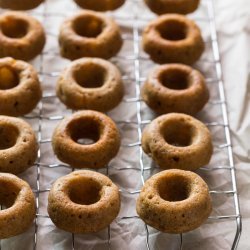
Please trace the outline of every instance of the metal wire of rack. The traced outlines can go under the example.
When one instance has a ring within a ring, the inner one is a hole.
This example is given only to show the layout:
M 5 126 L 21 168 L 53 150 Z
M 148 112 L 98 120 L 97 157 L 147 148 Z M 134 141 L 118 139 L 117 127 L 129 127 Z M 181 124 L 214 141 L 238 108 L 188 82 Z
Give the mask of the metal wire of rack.
M 222 121 L 206 122 L 207 127 L 222 127 L 225 134 L 225 143 L 215 146 L 219 149 L 226 149 L 229 163 L 228 166 L 215 166 L 208 168 L 205 167 L 201 170 L 208 171 L 215 171 L 217 170 L 230 171 L 231 179 L 231 189 L 225 190 L 211 190 L 210 195 L 229 195 L 233 196 L 233 201 L 234 213 L 227 215 L 210 216 L 209 220 L 218 222 L 226 220 L 234 220 L 236 225 L 236 230 L 231 249 L 237 249 L 238 242 L 240 238 L 241 228 L 241 219 L 237 189 L 235 167 L 233 157 L 233 153 L 229 127 L 226 101 L 222 73 L 222 69 L 215 23 L 215 19 L 213 5 L 213 0 L 205 0 L 201 2 L 207 7 L 208 19 L 199 18 L 209 23 L 211 38 L 205 43 L 211 43 L 213 55 L 213 60 L 208 62 L 215 64 L 216 74 L 215 78 L 206 78 L 206 83 L 216 84 L 218 88 L 219 99 L 210 101 L 211 105 L 220 106 L 222 114 Z M 129 98 L 124 98 L 123 103 L 136 103 L 136 121 L 132 120 L 116 120 L 117 124 L 134 124 L 137 128 L 138 141 L 132 143 L 122 144 L 122 148 L 130 148 L 139 147 L 139 168 L 132 166 L 119 168 L 115 166 L 107 166 L 104 170 L 108 177 L 110 169 L 115 169 L 120 171 L 125 170 L 132 170 L 139 171 L 142 185 L 145 183 L 145 172 L 152 170 L 153 166 L 146 166 L 143 159 L 144 155 L 140 142 L 142 134 L 143 126 L 150 123 L 150 119 L 144 119 L 142 113 L 142 101 L 140 97 L 140 89 L 141 85 L 147 77 L 141 73 L 141 63 L 145 61 L 149 61 L 149 57 L 141 56 L 140 49 L 140 44 L 141 36 L 139 23 L 142 21 L 146 23 L 151 19 L 145 19 L 140 16 L 139 4 L 140 0 L 128 0 L 134 3 L 133 17 L 131 31 L 132 29 L 132 36 L 124 34 L 122 39 L 131 41 L 133 45 L 133 56 L 123 56 L 119 55 L 113 60 L 126 60 L 133 63 L 133 77 L 127 75 L 123 75 L 123 80 L 134 82 L 135 86 L 135 97 Z M 38 129 L 37 134 L 39 145 L 39 150 L 36 165 L 36 187 L 34 191 L 36 199 L 37 212 L 35 222 L 33 238 L 33 250 L 37 249 L 38 243 L 38 230 L 39 226 L 38 219 L 43 218 L 49 219 L 48 215 L 39 213 L 39 198 L 42 193 L 48 193 L 50 188 L 41 189 L 41 183 L 40 178 L 41 168 L 56 169 L 66 168 L 71 170 L 71 166 L 59 163 L 53 163 L 49 164 L 41 162 L 42 154 L 41 147 L 42 145 L 51 143 L 51 139 L 43 139 L 42 133 L 43 131 L 43 121 L 59 121 L 65 118 L 63 114 L 52 116 L 44 113 L 44 109 L 43 105 L 46 100 L 56 98 L 55 94 L 51 93 L 45 93 L 38 107 L 38 114 L 25 115 L 25 119 L 38 121 Z M 42 80 L 44 76 L 57 77 L 60 72 L 45 72 L 44 67 L 44 56 L 48 54 L 52 55 L 57 54 L 53 51 L 50 51 L 41 53 L 39 67 L 39 73 Z M 58 16 L 65 17 L 64 13 L 59 13 L 47 14 L 47 0 L 43 5 L 43 11 L 35 14 L 41 17 L 45 24 L 47 16 Z M 145 223 L 145 245 L 148 250 L 153 249 L 150 245 L 150 232 L 149 228 Z M 107 230 L 107 249 L 112 249 L 112 237 L 110 225 Z M 120 193 L 126 193 L 130 195 L 137 195 L 141 190 L 127 190 L 120 187 Z M 119 217 L 117 220 L 127 220 L 131 219 L 140 220 L 137 215 Z M 179 249 L 185 249 L 182 233 L 179 237 Z M 72 233 L 71 242 L 71 249 L 76 249 L 75 242 L 75 237 Z M 121 17 L 111 14 L 116 20 L 126 20 L 126 17 Z M 47 35 L 56 36 L 55 34 L 47 32 Z

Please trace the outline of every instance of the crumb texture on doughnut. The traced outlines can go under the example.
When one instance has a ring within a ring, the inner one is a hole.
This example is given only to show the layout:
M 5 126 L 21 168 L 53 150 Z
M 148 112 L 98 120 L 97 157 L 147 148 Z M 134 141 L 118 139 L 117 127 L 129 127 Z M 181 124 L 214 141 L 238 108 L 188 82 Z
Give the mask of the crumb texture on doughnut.
M 202 225 L 211 213 L 212 207 L 208 187 L 204 180 L 196 174 L 192 172 L 174 169 L 172 170 L 165 170 L 153 176 L 147 180 L 142 189 L 138 199 L 136 209 L 138 214 L 144 222 L 162 232 L 174 234 L 187 232 L 195 229 Z
M 12 59 L 14 58 L 4 58 L 0 60 L 0 115 L 17 116 L 21 116 L 29 113 L 35 108 L 42 96 L 42 92 L 40 84 L 37 73 L 33 67 L 33 66 L 23 61 Z
M 150 22 L 143 32 L 142 44 L 145 52 L 149 54 L 149 55 L 153 61 L 160 64 L 167 63 L 175 63 L 192 64 L 196 62 L 201 56 L 204 50 L 205 46 L 201 35 L 201 31 L 194 21 L 191 20 L 184 16 L 177 14 L 165 14 Z
M 36 208 L 35 207 L 35 198 L 33 193 L 30 187 L 27 183 L 16 176 L 11 174 L 0 173 L 0 204 L 6 209 L 0 210 L 0 239 L 9 238 L 20 234 L 26 231 L 31 225 L 35 217 Z
M 0 172 L 4 172 L 9 173 L 18 174 L 24 171 L 28 168 L 32 166 L 37 158 L 38 146 L 35 135 L 30 125 L 24 121 L 18 118 L 11 117 L 5 116 L 0 116 Z
M 96 110 L 102 112 L 106 112 L 117 106 L 120 102 L 123 96 L 123 85 L 120 72 L 116 66 L 109 62 L 102 59 L 94 58 L 83 58 L 75 61 L 68 66 L 61 74 L 58 80 L 56 89 L 57 95 L 62 102 L 68 107 L 76 110 L 85 109 Z
M 194 12 L 199 6 L 200 2 L 200 0 L 177 0 L 179 1 L 173 0 L 144 0 L 144 1 L 150 9 L 153 12 L 159 15 L 165 14 L 172 13 L 186 14 Z
M 5 9 L 18 10 L 28 10 L 33 9 L 39 6 L 45 0 L 0 0 L 0 7 Z
M 107 116 L 99 112 L 86 110 L 77 112 L 60 122 L 53 133 L 52 144 L 55 153 L 59 160 L 66 163 L 75 168 L 101 168 L 106 166 L 112 158 L 116 156 L 119 150 L 120 144 L 120 137 L 119 132 L 114 122 Z
M 45 44 L 46 38 L 43 26 L 37 19 L 24 13 L 11 11 L 8 11 L 1 15 L 0 16 L 0 57 L 14 57 L 12 58 L 28 61 L 32 59 L 41 53 Z
M 116 9 L 120 7 L 124 4 L 125 0 L 73 0 L 82 8 L 87 9 L 95 11 L 102 11 L 100 12 L 107 11 L 111 11 Z
M 73 60 L 78 59 L 84 57 L 96 57 L 105 59 L 109 59 L 115 55 L 119 52 L 122 46 L 122 40 L 119 26 L 116 23 L 112 18 L 99 13 L 93 11 L 89 11 L 85 10 L 65 20 L 60 29 L 59 40 L 61 55 L 66 58 Z
M 142 137 L 142 147 L 145 153 L 149 155 L 162 169 L 176 169 L 189 170 L 193 171 L 208 164 L 213 152 L 211 134 L 207 127 L 201 122 L 194 118 L 186 114 L 170 113 L 159 117 L 154 120 L 144 129 Z
M 118 188 L 109 178 L 102 174 L 92 171 L 83 170 L 79 171 L 76 171 L 66 176 L 59 178 L 53 185 L 49 193 L 48 202 L 48 212 L 52 220 L 57 227 L 66 231 L 74 233 L 92 233 L 97 232 L 107 227 L 118 215 L 120 208 L 120 197 Z
M 181 64 L 167 64 L 156 67 L 149 75 L 141 90 L 143 100 L 144 100 L 149 107 L 157 113 L 164 114 L 173 112 L 182 113 L 193 115 L 197 114 L 205 105 L 209 99 L 209 92 L 204 79 L 203 75 L 198 71 L 188 66 Z

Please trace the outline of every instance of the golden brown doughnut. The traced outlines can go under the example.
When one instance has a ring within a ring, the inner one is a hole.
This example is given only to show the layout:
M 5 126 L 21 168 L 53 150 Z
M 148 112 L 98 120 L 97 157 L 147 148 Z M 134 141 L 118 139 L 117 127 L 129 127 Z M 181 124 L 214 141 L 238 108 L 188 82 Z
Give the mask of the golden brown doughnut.
M 40 84 L 37 73 L 33 67 L 33 66 L 23 61 L 19 61 L 12 58 L 4 58 L 0 60 L 0 115 L 19 116 L 24 115 L 30 112 L 34 109 L 41 98 L 42 92 Z
M 150 156 L 162 169 L 172 169 L 195 170 L 209 163 L 213 150 L 211 136 L 210 132 L 204 124 L 196 119 L 188 115 L 175 113 L 171 113 L 169 114 L 160 116 L 154 120 L 144 129 L 142 137 L 142 145 L 144 152 Z
M 120 7 L 124 4 L 125 0 L 74 0 L 79 6 L 85 9 L 88 9 L 96 11 L 111 11 L 116 9 Z
M 0 7 L 5 9 L 20 10 L 28 10 L 33 9 L 40 5 L 45 0 L 0 0 Z
M 12 237 L 22 233 L 26 231 L 31 225 L 35 217 L 36 208 L 35 207 L 35 200 L 34 195 L 30 187 L 27 183 L 16 176 L 11 174 L 0 173 L 0 204 L 7 208 L 0 211 L 0 239 Z
M 194 115 L 200 111 L 208 101 L 209 97 L 209 92 L 204 79 L 203 75 L 198 71 L 188 66 L 180 64 L 167 64 L 165 65 L 157 66 L 148 77 L 141 90 L 143 99 L 151 109 L 160 114 L 168 113 L 173 112 L 184 113 Z
M 102 174 L 93 171 L 81 170 L 59 178 L 53 185 L 49 193 L 48 202 L 48 212 L 51 219 L 57 227 L 66 231 L 74 233 L 92 233 L 97 232 L 107 227 L 118 215 L 120 208 L 120 197 L 118 188 L 109 178 Z
M 186 14 L 194 12 L 198 7 L 200 2 L 200 0 L 154 0 L 144 0 L 144 1 L 150 9 L 152 11 L 159 15 L 165 14 L 172 13 Z
M 27 61 L 32 59 L 38 55 L 42 51 L 45 44 L 46 39 L 44 30 L 40 22 L 33 17 L 26 15 L 28 14 L 17 12 L 13 12 L 9 11 L 4 13 L 5 14 L 0 15 L 0 57 L 10 57 Z
M 202 178 L 193 172 L 173 169 L 174 170 L 165 170 L 153 176 L 147 180 L 142 189 L 138 199 L 136 208 L 138 214 L 145 223 L 163 232 L 175 234 L 187 232 L 198 228 L 208 217 L 212 210 L 210 197 L 208 187 Z
M 156 62 L 161 64 L 166 63 L 177 63 L 192 64 L 198 60 L 202 54 L 204 50 L 204 44 L 199 27 L 191 20 L 184 16 L 176 14 L 167 14 L 159 17 L 155 20 L 150 23 L 145 29 L 143 33 L 143 37 L 142 41 L 145 52 L 149 54 L 152 60 Z
M 119 132 L 114 122 L 107 116 L 99 112 L 86 110 L 87 111 L 80 111 L 75 113 L 70 117 L 66 118 L 60 122 L 54 132 L 52 140 L 53 149 L 59 160 L 66 163 L 75 168 L 101 168 L 106 166 L 112 158 L 114 158 L 118 152 L 120 145 L 120 137 Z M 91 143 L 80 142 L 85 139 L 90 139 Z
M 71 63 L 61 74 L 58 80 L 56 89 L 57 95 L 62 102 L 68 107 L 75 110 L 84 109 L 89 109 L 104 112 L 111 110 L 119 104 L 123 96 L 123 86 L 120 72 L 116 66 L 109 62 L 102 59 L 94 58 L 82 58 L 84 59 L 79 59 Z
M 38 146 L 34 132 L 30 125 L 24 121 L 18 118 L 11 117 L 5 116 L 0 116 L 0 172 L 4 172 L 16 174 L 20 173 L 24 171 L 33 165 L 37 157 Z
M 61 51 L 61 55 L 66 58 L 73 60 L 84 57 L 97 57 L 101 58 L 108 59 L 117 54 L 122 46 L 122 40 L 119 27 L 113 19 L 109 17 L 99 13 L 92 11 L 82 11 L 74 16 L 65 20 L 60 29 L 59 40 Z

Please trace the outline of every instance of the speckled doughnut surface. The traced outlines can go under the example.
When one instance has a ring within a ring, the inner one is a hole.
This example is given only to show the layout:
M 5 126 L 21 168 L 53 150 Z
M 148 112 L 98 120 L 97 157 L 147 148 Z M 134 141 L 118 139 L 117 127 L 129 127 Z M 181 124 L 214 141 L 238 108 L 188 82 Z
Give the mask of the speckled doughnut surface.
M 149 107 L 159 114 L 163 114 L 172 112 L 183 113 L 187 114 L 194 115 L 200 111 L 205 105 L 209 99 L 209 92 L 204 79 L 203 75 L 198 71 L 188 66 L 181 64 L 168 64 L 159 66 L 154 69 L 147 79 L 142 88 L 142 97 Z
M 86 109 L 95 110 L 103 112 L 109 111 L 119 104 L 123 96 L 123 86 L 120 72 L 116 66 L 109 62 L 102 59 L 94 58 L 82 58 L 84 59 L 79 59 L 70 64 L 61 74 L 58 80 L 56 89 L 57 95 L 62 102 L 68 107 L 75 110 Z
M 10 57 L 27 61 L 32 59 L 42 52 L 46 39 L 44 30 L 40 22 L 33 17 L 26 15 L 28 14 L 17 12 L 6 12 L 0 16 L 0 57 Z
M 193 12 L 198 8 L 200 1 L 201 0 L 177 0 L 179 1 L 173 0 L 144 0 L 144 1 L 150 9 L 153 12 L 159 15 L 171 13 L 187 14 Z
M 35 198 L 33 193 L 30 187 L 26 182 L 14 175 L 4 173 L 0 173 L 0 204 L 5 206 L 7 208 L 0 211 L 0 239 L 12 237 L 20 234 L 26 231 L 31 225 L 35 217 Z
M 88 9 L 96 11 L 111 11 L 116 9 L 120 7 L 124 4 L 125 0 L 74 0 L 79 6 L 85 9 Z
M 175 234 L 187 232 L 195 229 L 205 222 L 211 212 L 211 199 L 207 185 L 203 180 L 203 179 L 193 172 L 173 169 L 174 170 L 165 170 L 155 175 L 148 179 L 143 187 L 138 199 L 136 208 L 138 214 L 144 222 L 162 232 Z
M 202 54 L 204 50 L 204 44 L 199 27 L 191 20 L 184 16 L 176 14 L 167 14 L 159 17 L 151 22 L 145 29 L 143 33 L 143 39 L 142 41 L 145 52 L 148 53 L 152 60 L 156 62 L 161 64 L 166 63 L 176 63 L 193 64 L 199 59 Z
M 24 171 L 33 165 L 37 157 L 38 146 L 35 135 L 30 125 L 24 121 L 18 118 L 11 117 L 5 116 L 0 116 L 0 168 L 0 172 L 4 172 L 16 174 L 20 173 Z
M 33 67 L 33 66 L 23 61 L 12 59 L 14 58 L 4 58 L 0 60 L 0 115 L 17 116 L 21 116 L 26 114 L 30 112 L 34 109 L 41 98 L 42 92 L 40 84 L 37 73 Z
M 142 145 L 144 152 L 150 156 L 162 169 L 170 169 L 195 170 L 209 163 L 213 150 L 211 136 L 210 132 L 204 124 L 196 119 L 188 115 L 175 113 L 171 113 L 169 114 L 160 116 L 154 120 L 144 129 L 142 137 Z
M 16 10 L 28 10 L 33 9 L 40 5 L 44 0 L 0 0 L 0 7 L 2 8 Z
M 114 158 L 118 152 L 120 145 L 120 137 L 119 132 L 114 122 L 107 116 L 96 111 L 82 111 L 75 113 L 70 117 L 64 119 L 57 127 L 54 132 L 52 140 L 53 149 L 59 160 L 66 163 L 75 168 L 101 168 L 106 166 L 112 158 Z M 92 140 L 92 144 L 85 145 L 78 143 L 78 140 L 84 138 L 88 138 Z
M 60 29 L 59 40 L 61 55 L 66 58 L 73 60 L 78 59 L 84 57 L 97 57 L 101 58 L 108 59 L 112 57 L 118 53 L 122 46 L 122 40 L 119 27 L 113 19 L 109 17 L 99 13 L 92 11 L 81 11 L 81 12 L 72 17 L 65 20 Z
M 120 208 L 120 197 L 118 188 L 109 178 L 102 174 L 93 171 L 81 170 L 60 178 L 54 183 L 49 194 L 48 201 L 48 212 L 52 220 L 57 227 L 66 231 L 74 233 L 92 233 L 97 232 L 107 227 L 118 215 Z

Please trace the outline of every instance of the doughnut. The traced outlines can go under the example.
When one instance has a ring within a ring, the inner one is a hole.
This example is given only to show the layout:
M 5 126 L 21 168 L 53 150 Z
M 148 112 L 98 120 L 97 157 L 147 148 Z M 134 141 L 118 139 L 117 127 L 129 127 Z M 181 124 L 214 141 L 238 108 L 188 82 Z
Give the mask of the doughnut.
M 14 57 L 12 58 L 28 61 L 32 59 L 42 52 L 46 39 L 44 30 L 40 22 L 33 17 L 26 15 L 28 14 L 17 12 L 13 12 L 9 11 L 4 13 L 5 14 L 0 15 L 0 57 Z
M 95 110 L 103 112 L 107 112 L 117 106 L 120 102 L 123 96 L 123 86 L 120 72 L 119 71 L 116 66 L 109 62 L 102 59 L 94 58 L 82 58 L 71 63 L 61 74 L 58 80 L 56 89 L 57 95 L 59 98 L 68 108 L 76 110 L 85 109 Z
M 199 6 L 200 2 L 200 0 L 177 0 L 179 1 L 173 0 L 144 0 L 144 1 L 150 9 L 153 12 L 159 15 L 165 14 L 172 13 L 186 14 L 194 12 Z
M 18 174 L 24 171 L 28 168 L 32 166 L 37 158 L 38 146 L 35 135 L 30 125 L 24 121 L 18 118 L 11 117 L 5 116 L 0 116 L 0 172 L 5 172 L 14 174 Z
M 211 200 L 207 184 L 206 184 L 202 178 L 193 172 L 174 169 L 170 170 L 166 170 L 156 174 L 146 181 L 140 193 L 136 206 L 137 213 L 144 222 L 149 225 L 162 232 L 167 233 L 175 234 L 187 232 L 195 229 L 202 225 L 210 214 L 212 209 Z
M 7 209 L 0 210 L 0 239 L 9 238 L 20 234 L 26 231 L 31 225 L 35 217 L 36 208 L 35 207 L 35 198 L 33 193 L 30 187 L 26 182 L 14 175 L 5 173 L 0 173 L 0 204 Z
M 48 212 L 51 219 L 56 226 L 61 229 L 73 233 L 92 233 L 97 232 L 107 227 L 118 215 L 120 208 L 120 197 L 118 188 L 109 178 L 102 174 L 93 171 L 85 170 L 80 170 L 59 178 L 53 185 L 49 193 L 48 202 Z
M 204 44 L 199 27 L 191 20 L 184 16 L 176 14 L 167 14 L 161 16 L 154 20 L 147 26 L 143 32 L 142 39 L 142 45 L 145 52 L 149 54 L 149 55 L 153 61 L 160 64 L 167 63 L 175 63 L 192 64 L 198 60 L 202 54 L 204 50 Z
M 4 58 L 0 60 L 0 115 L 17 116 L 21 116 L 26 114 L 30 112 L 34 109 L 41 98 L 42 92 L 38 76 L 33 66 L 23 61 L 16 60 L 12 58 Z
M 20 10 L 28 10 L 33 9 L 39 6 L 45 0 L 0 0 L 0 7 L 5 9 Z
M 169 112 L 185 113 L 190 115 L 194 115 L 200 111 L 205 105 L 209 99 L 209 92 L 204 79 L 203 75 L 198 71 L 188 66 L 180 64 L 167 64 L 165 65 L 157 66 L 151 73 L 142 87 L 141 94 L 142 92 L 142 98 L 151 109 L 160 114 L 171 113 Z
M 96 11 L 111 11 L 116 9 L 120 7 L 124 4 L 125 0 L 74 0 L 79 6 L 85 9 L 88 9 Z
M 122 40 L 119 27 L 112 18 L 96 12 L 90 11 L 81 11 L 81 12 L 72 17 L 65 20 L 60 29 L 59 39 L 60 49 L 61 55 L 66 58 L 72 60 L 78 59 L 84 57 L 96 57 L 105 59 L 109 59 L 118 53 L 122 46 Z
M 120 144 L 120 137 L 119 132 L 114 122 L 107 116 L 96 111 L 85 110 L 74 113 L 71 117 L 66 118 L 60 122 L 53 133 L 52 144 L 55 153 L 59 160 L 66 163 L 75 168 L 102 168 L 106 166 L 112 158 L 116 156 L 119 150 Z
M 149 155 L 159 166 L 160 168 L 167 169 L 195 170 L 209 163 L 213 150 L 212 141 L 210 132 L 204 124 L 192 117 L 186 114 L 170 113 L 159 117 L 154 120 L 144 129 L 142 137 L 142 147 L 145 153 Z

